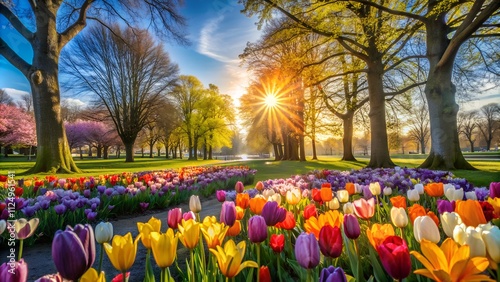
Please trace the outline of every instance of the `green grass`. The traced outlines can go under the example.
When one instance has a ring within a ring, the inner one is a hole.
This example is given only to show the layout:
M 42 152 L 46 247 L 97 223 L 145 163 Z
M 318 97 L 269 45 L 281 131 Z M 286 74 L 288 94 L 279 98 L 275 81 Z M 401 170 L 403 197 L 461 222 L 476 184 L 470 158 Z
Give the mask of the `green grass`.
M 125 163 L 123 159 L 114 159 L 102 160 L 92 159 L 76 160 L 77 165 L 84 171 L 82 174 L 58 174 L 60 178 L 80 176 L 96 176 L 106 174 L 113 174 L 125 172 L 134 172 L 172 168 L 178 168 L 188 166 L 215 165 L 248 165 L 249 167 L 258 171 L 255 178 L 255 182 L 262 180 L 285 178 L 298 174 L 302 174 L 314 170 L 330 169 L 341 170 L 361 169 L 367 165 L 369 157 L 359 157 L 357 162 L 348 162 L 340 161 L 340 157 L 336 156 L 320 156 L 320 159 L 315 161 L 309 160 L 307 162 L 287 161 L 257 160 L 240 161 L 200 160 L 196 161 L 180 160 L 167 160 L 163 158 L 146 158 L 136 157 L 135 163 Z M 483 160 L 472 160 L 469 162 L 479 170 L 473 171 L 457 170 L 452 172 L 458 177 L 464 178 L 471 182 L 476 186 L 488 186 L 490 182 L 496 181 L 500 181 L 500 161 L 490 160 L 487 159 Z M 7 174 L 8 171 L 15 171 L 16 175 L 20 177 L 32 177 L 36 175 L 21 175 L 21 173 L 29 169 L 35 163 L 17 158 L 0 158 L 0 174 Z M 392 160 L 398 165 L 402 167 L 416 167 L 422 163 L 424 156 L 420 155 L 395 155 Z M 49 174 L 38 174 L 35 176 L 43 178 Z

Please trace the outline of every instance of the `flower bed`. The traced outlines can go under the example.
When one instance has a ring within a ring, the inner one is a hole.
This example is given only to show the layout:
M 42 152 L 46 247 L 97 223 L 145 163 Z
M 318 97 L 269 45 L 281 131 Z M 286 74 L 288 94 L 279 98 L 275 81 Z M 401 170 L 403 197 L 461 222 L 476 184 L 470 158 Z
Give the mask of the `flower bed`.
M 234 191 L 217 190 L 217 198 L 222 204 L 220 217 L 208 216 L 201 220 L 198 214 L 202 207 L 196 195 L 190 198 L 190 212 L 183 214 L 179 208 L 168 211 L 167 228 L 162 228 L 162 221 L 153 217 L 147 222 L 138 224 L 137 237 L 129 233 L 113 235 L 108 223 L 101 223 L 93 230 L 91 226 L 78 225 L 57 234 L 52 247 L 58 255 L 53 259 L 61 277 L 69 279 L 82 277 L 81 281 L 103 281 L 114 276 L 117 281 L 126 281 L 129 269 L 134 263 L 139 240 L 148 251 L 144 274 L 146 281 L 153 281 L 152 261 L 161 269 L 160 281 L 170 281 L 170 268 L 177 265 L 176 257 L 178 241 L 189 250 L 186 266 L 180 269 L 176 280 L 193 281 L 222 281 L 234 278 L 238 281 L 349 281 L 353 278 L 357 281 L 419 281 L 426 277 L 436 281 L 494 281 L 499 278 L 498 264 L 500 260 L 500 182 L 492 182 L 489 188 L 475 188 L 466 181 L 454 179 L 452 173 L 399 169 L 365 170 L 348 172 L 318 171 L 285 179 L 257 182 L 255 189 L 245 190 L 242 183 L 236 183 Z M 115 273 L 101 273 L 100 262 L 95 262 L 95 241 L 103 245 L 109 260 L 116 269 Z M 21 260 L 15 264 L 20 274 L 27 270 L 27 264 Z M 60 258 L 79 258 L 71 268 Z M 7 269 L 8 263 L 0 266 L 0 280 Z M 19 228 L 20 238 L 26 237 L 26 229 Z M 27 226 L 23 220 L 18 226 Z

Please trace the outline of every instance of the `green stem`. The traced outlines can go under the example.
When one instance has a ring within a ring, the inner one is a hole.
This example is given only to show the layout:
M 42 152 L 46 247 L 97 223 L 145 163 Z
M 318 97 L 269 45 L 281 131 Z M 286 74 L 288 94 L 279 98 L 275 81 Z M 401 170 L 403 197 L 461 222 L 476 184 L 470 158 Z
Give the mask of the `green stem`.
M 161 282 L 165 282 L 167 281 L 165 275 L 166 277 L 166 268 L 162 268 L 161 271 L 161 278 L 160 276 Z
M 360 280 L 361 274 L 361 261 L 359 252 L 359 248 L 358 241 L 356 240 L 352 240 L 354 241 L 354 245 L 357 258 L 358 262 L 357 264 L 356 277 L 356 281 L 362 281 Z
M 21 260 L 23 251 L 23 246 L 24 240 L 22 239 L 20 239 L 20 245 L 18 257 L 18 261 Z
M 122 281 L 124 282 L 128 282 L 128 279 L 126 274 L 128 273 L 125 271 L 123 271 L 122 274 Z
M 312 271 L 313 270 L 309 269 L 307 271 L 307 280 L 305 281 L 309 282 L 313 282 L 314 281 L 312 273 Z
M 190 279 L 191 277 L 190 281 L 194 282 L 195 280 L 195 276 L 194 259 L 194 252 L 192 248 L 190 251 L 191 262 L 190 260 L 191 270 L 191 274 Z
M 258 266 L 257 275 L 257 282 L 261 281 L 260 280 L 259 270 L 260 268 L 260 243 L 257 243 L 257 262 Z
M 280 256 L 279 254 L 275 257 L 277 257 L 277 266 L 279 281 L 283 281 L 282 278 L 280 263 Z
M 98 275 L 100 275 L 102 268 L 103 254 L 104 250 L 103 243 L 101 243 L 100 250 L 99 262 L 98 267 L 98 272 L 97 270 Z

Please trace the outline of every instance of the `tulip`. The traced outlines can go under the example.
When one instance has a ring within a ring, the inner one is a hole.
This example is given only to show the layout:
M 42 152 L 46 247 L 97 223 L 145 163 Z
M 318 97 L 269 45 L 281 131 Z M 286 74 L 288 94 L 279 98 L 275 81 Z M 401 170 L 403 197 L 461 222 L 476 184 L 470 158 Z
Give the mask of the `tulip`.
M 264 206 L 261 214 L 263 218 L 264 218 L 267 225 L 268 226 L 273 226 L 282 221 L 285 220 L 287 210 L 279 206 L 277 202 L 274 202 L 270 201 L 272 202 L 267 202 Z
M 249 200 L 250 211 L 251 210 L 253 214 L 258 215 L 260 215 L 264 206 L 267 202 L 265 198 L 262 196 L 260 194 Z
M 342 268 L 340 267 L 329 266 L 329 267 L 322 269 L 320 276 L 319 282 L 347 282 L 347 278 Z
M 191 195 L 189 202 L 189 206 L 190 210 L 191 211 L 196 214 L 200 212 L 201 212 L 202 209 L 200 200 L 198 195 Z
M 452 186 L 454 188 L 449 188 L 445 191 L 445 195 L 448 200 L 451 201 L 455 201 L 462 200 L 464 196 L 464 193 L 463 188 L 457 189 L 456 189 Z
M 70 280 L 76 280 L 82 276 L 93 264 L 95 259 L 95 243 L 93 228 L 87 224 L 85 225 L 77 224 L 74 229 L 68 226 L 65 231 L 57 230 L 52 243 L 52 256 L 58 273 L 64 278 Z M 71 265 L 68 261 L 72 261 Z
M 249 194 L 245 193 L 239 193 L 235 195 L 237 196 L 236 197 L 235 202 L 237 206 L 241 207 L 242 209 L 246 209 L 249 205 L 249 203 L 250 199 Z
M 123 273 L 127 272 L 130 269 L 134 262 L 136 257 L 137 249 L 138 242 L 141 236 L 140 233 L 134 241 L 130 232 L 125 235 L 126 236 L 116 235 L 114 236 L 110 244 L 106 242 L 104 244 L 104 248 L 108 257 L 115 269 L 116 269 Z
M 396 226 L 400 228 L 403 228 L 407 226 L 408 222 L 408 217 L 404 208 L 391 207 L 391 217 L 392 223 Z
M 15 221 L 14 224 L 16 236 L 16 239 L 21 240 L 27 239 L 28 238 L 32 236 L 38 226 L 39 222 L 39 218 L 32 218 L 32 219 L 28 221 L 24 218 L 20 218 Z
M 453 237 L 453 233 L 455 228 L 455 226 L 459 225 L 463 222 L 462 221 L 460 217 L 457 213 L 453 212 L 444 212 L 444 213 L 440 215 L 441 220 L 442 228 L 445 234 L 449 237 Z
M 313 188 L 311 191 L 311 195 L 313 200 L 316 202 L 321 204 L 322 201 L 321 196 L 321 190 L 317 188 Z
M 475 192 L 476 191 L 468 191 L 470 192 L 465 192 L 466 199 L 474 200 L 478 200 L 477 196 Z
M 325 225 L 329 225 L 333 227 L 335 226 L 340 228 L 343 220 L 343 215 L 336 210 L 334 211 L 328 211 L 324 213 L 319 215 L 318 218 L 312 217 L 307 220 L 304 224 L 304 230 L 309 233 L 312 233 L 318 240 L 320 229 Z
M 318 243 L 319 243 L 320 250 L 323 255 L 327 257 L 336 258 L 340 256 L 342 252 L 342 235 L 339 227 L 333 227 L 329 225 L 325 225 L 320 230 Z
M 106 281 L 104 272 L 100 272 L 100 274 L 93 268 L 89 268 L 79 280 L 79 282 L 104 282 Z
M 500 216 L 500 197 L 496 197 L 498 198 L 488 198 L 487 201 L 490 205 L 491 204 L 494 209 L 494 212 L 495 214 Z
M 362 186 L 363 188 L 362 193 L 363 191 L 363 196 L 365 199 L 369 199 L 374 197 L 374 196 L 371 192 L 371 190 L 370 190 L 368 185 L 364 185 Z
M 325 202 L 332 200 L 333 197 L 332 192 L 331 186 L 327 186 L 325 187 L 321 187 L 321 188 L 320 192 L 322 201 Z
M 489 188 L 489 197 L 492 198 L 500 198 L 500 182 L 491 182 Z
M 349 201 L 349 192 L 346 190 L 340 190 L 336 192 L 336 195 L 340 203 L 345 203 Z
M 130 272 L 126 272 L 125 274 L 123 273 L 118 274 L 110 281 L 113 282 L 119 282 L 128 281 L 130 276 Z
M 353 183 L 346 183 L 345 187 L 346 188 L 344 189 L 348 191 L 349 195 L 352 195 L 356 193 L 356 191 L 355 184 Z
M 250 241 L 254 243 L 260 243 L 266 240 L 268 235 L 267 231 L 267 227 L 265 219 L 262 216 L 256 215 L 250 218 L 248 222 L 248 236 Z
M 391 236 L 394 236 L 395 234 L 393 226 L 389 224 L 379 224 L 377 223 L 372 225 L 371 229 L 367 229 L 367 236 L 370 243 L 374 248 L 376 251 L 378 247 L 387 237 Z
M 240 220 L 243 219 L 245 211 L 245 209 L 244 211 L 241 207 L 237 206 L 235 207 L 236 211 L 236 220 Z
M 288 204 L 292 205 L 296 205 L 301 199 L 301 193 L 300 189 L 296 188 L 294 188 L 292 189 L 287 191 L 286 196 L 286 200 Z
M 295 256 L 300 266 L 307 269 L 311 269 L 315 267 L 319 264 L 320 260 L 320 253 L 319 246 L 314 234 L 310 234 L 302 233 L 297 237 L 295 247 Z
M 141 235 L 141 240 L 146 249 L 151 249 L 150 233 L 155 232 L 160 232 L 161 226 L 161 220 L 154 218 L 156 217 L 151 217 L 149 221 L 147 223 L 137 222 L 137 226 L 138 230 Z
M 312 203 L 304 207 L 303 215 L 305 220 L 309 219 L 311 217 L 317 217 L 317 210 L 315 204 Z
M 398 195 L 400 196 L 397 196 L 390 198 L 391 203 L 393 206 L 394 207 L 406 209 L 407 207 L 406 198 L 402 196 Z
M 464 201 L 457 201 L 456 204 L 455 210 L 460 216 L 462 220 L 465 225 L 470 226 L 476 227 L 480 224 L 484 224 L 487 222 L 483 212 L 481 206 L 478 201 L 470 200 Z
M 369 189 L 371 193 L 375 196 L 377 196 L 381 194 L 381 187 L 379 183 L 380 182 L 373 182 L 375 183 L 370 183 L 369 185 Z
M 174 208 L 168 211 L 167 219 L 167 223 L 169 227 L 173 229 L 177 229 L 178 228 L 178 224 L 182 221 L 182 209 L 180 208 Z
M 212 223 L 210 226 L 202 225 L 201 231 L 206 242 L 208 248 L 216 248 L 216 246 L 220 246 L 224 240 L 224 239 L 229 228 L 229 226 L 225 226 L 225 224 L 221 223 Z
M 363 219 L 368 220 L 372 217 L 373 217 L 375 209 L 375 199 L 373 198 L 369 199 L 368 201 L 362 198 L 359 199 L 354 201 L 353 204 L 354 208 L 354 212 L 358 217 Z
M 174 235 L 173 229 L 168 229 L 166 233 L 153 232 L 150 234 L 151 238 L 151 244 L 153 255 L 157 265 L 161 268 L 166 268 L 172 265 L 176 258 L 176 254 L 178 242 L 178 237 Z
M 178 227 L 179 231 L 179 238 L 184 246 L 189 249 L 192 250 L 196 247 L 200 237 L 200 223 L 191 219 L 189 220 L 182 220 L 181 225 L 180 223 Z
M 63 278 L 58 274 L 47 274 L 34 281 L 37 282 L 63 282 Z M 80 280 L 84 280 L 86 276 L 86 275 L 92 268 L 84 274 Z M 86 282 L 95 281 L 93 280 L 87 280 Z M 102 282 L 104 282 L 103 280 Z
M 187 220 L 191 219 L 196 221 L 196 216 L 192 211 L 188 211 L 184 213 L 183 212 L 182 218 L 183 220 Z
M 236 220 L 234 224 L 228 230 L 226 234 L 228 236 L 234 236 L 232 237 L 239 235 L 241 231 L 241 225 L 240 220 Z
M 445 200 L 438 199 L 437 202 L 437 208 L 439 213 L 442 214 L 445 212 L 453 212 L 454 210 L 453 203 L 449 201 Z
M 286 230 L 293 230 L 295 227 L 296 223 L 293 212 L 287 211 L 285 220 L 277 224 L 276 227 L 285 229 Z
M 220 216 L 220 222 L 221 222 L 228 226 L 232 226 L 236 220 L 237 214 L 236 208 L 234 202 L 230 201 L 225 201 L 222 205 Z
M 424 193 L 424 188 L 423 184 L 419 183 L 414 185 L 414 189 L 417 190 L 420 195 Z
M 216 197 L 218 201 L 222 203 L 223 202 L 226 200 L 226 192 L 223 190 L 217 190 L 216 193 Z
M 262 181 L 258 181 L 256 184 L 255 189 L 259 191 L 262 191 L 264 189 L 264 185 Z
M 352 203 L 348 202 L 343 205 L 343 210 L 344 214 L 353 214 L 354 212 L 354 207 Z
M 0 235 L 5 231 L 7 224 L 5 220 L 0 220 Z
M 414 202 L 419 201 L 420 197 L 418 190 L 414 189 L 410 189 L 408 190 L 407 191 L 407 197 L 409 201 Z
M 10 263 L 5 262 L 1 265 L 0 266 L 0 281 L 5 282 L 23 282 L 27 281 L 28 271 L 28 266 L 24 259 L 19 259 L 21 260 Z
M 257 268 L 258 264 L 253 261 L 246 261 L 242 263 L 242 261 L 245 255 L 246 243 L 245 241 L 241 241 L 236 245 L 233 240 L 230 240 L 225 243 L 224 248 L 217 246 L 217 250 L 211 249 L 210 250 L 216 257 L 218 262 L 219 268 L 221 272 L 224 276 L 228 278 L 232 278 L 239 274 L 244 268 L 248 267 L 252 267 Z
M 409 275 L 411 271 L 411 262 L 409 250 L 407 245 L 404 240 L 397 236 L 389 236 L 378 246 L 377 251 L 380 259 L 384 268 L 390 276 L 399 281 L 401 281 Z
M 285 239 L 284 234 L 272 234 L 270 238 L 270 240 L 269 244 L 272 250 L 277 253 L 281 253 L 283 251 L 284 247 Z
M 424 190 L 429 196 L 434 197 L 440 197 L 444 195 L 444 187 L 443 183 L 439 182 L 441 183 L 430 183 L 424 186 Z
M 500 263 L 500 230 L 498 226 L 492 226 L 486 229 L 483 229 L 482 236 L 483 240 L 486 245 L 486 249 L 489 257 L 496 263 Z
M 470 246 L 470 257 L 486 257 L 486 245 L 484 241 L 483 240 L 481 233 L 482 230 L 476 230 L 476 229 L 472 227 L 468 227 L 466 230 L 467 235 L 467 239 L 465 243 L 465 244 Z
M 274 190 L 272 189 L 265 189 L 262 191 L 262 195 L 267 199 L 270 197 L 271 197 L 276 194 Z
M 345 216 L 344 214 L 344 219 L 343 226 L 345 235 L 350 239 L 356 239 L 359 237 L 360 233 L 360 225 L 358 220 L 356 216 L 352 214 L 346 214 Z
M 392 188 L 388 187 L 386 187 L 383 189 L 383 193 L 385 196 L 389 196 L 391 195 L 393 191 L 392 192 Z
M 327 202 L 325 202 L 326 207 L 330 210 L 336 210 L 340 208 L 340 204 L 338 199 L 337 198 L 333 198 L 333 199 Z
M 425 208 L 422 206 L 418 204 L 413 204 L 412 206 L 408 208 L 408 212 L 410 220 L 410 224 L 411 222 L 413 224 L 415 220 L 418 216 L 424 216 L 426 215 Z
M 100 222 L 95 228 L 95 238 L 98 243 L 101 244 L 105 242 L 108 242 L 112 239 L 113 235 L 113 225 L 109 222 Z
M 244 184 L 240 181 L 238 181 L 235 185 L 235 189 L 237 193 L 243 193 L 244 189 Z
M 270 282 L 272 281 L 270 272 L 268 267 L 266 266 L 261 266 L 259 270 L 259 281 L 262 282 Z
M 415 219 L 414 224 L 414 236 L 417 241 L 420 242 L 424 239 L 436 243 L 440 242 L 440 236 L 438 227 L 434 221 L 430 217 L 426 215 L 427 216 L 419 216 Z

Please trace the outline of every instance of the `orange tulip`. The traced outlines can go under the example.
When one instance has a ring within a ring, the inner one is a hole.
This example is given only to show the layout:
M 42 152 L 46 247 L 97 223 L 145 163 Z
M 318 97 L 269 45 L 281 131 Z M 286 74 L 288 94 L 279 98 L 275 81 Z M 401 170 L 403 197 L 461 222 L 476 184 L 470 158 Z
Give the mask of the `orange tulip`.
M 435 213 L 431 211 L 430 211 L 426 213 L 428 214 L 427 215 L 435 222 L 438 227 L 439 225 L 439 221 L 440 223 L 439 219 Z
M 226 235 L 229 236 L 237 236 L 241 231 L 241 224 L 239 220 L 236 220 L 234 224 L 227 230 Z
M 412 206 L 408 208 L 408 213 L 410 220 L 411 224 L 413 225 L 414 220 L 419 216 L 425 216 L 426 214 L 424 207 L 418 204 L 413 204 Z
M 341 225 L 343 221 L 343 215 L 337 210 L 331 210 L 323 214 L 321 214 L 317 217 L 310 217 L 304 224 L 304 230 L 309 233 L 313 233 L 318 240 L 319 238 L 319 233 L 321 229 L 324 225 L 329 225 L 333 227 L 337 227 L 341 228 Z
M 332 200 L 332 189 L 330 184 L 328 182 L 328 185 L 323 184 L 320 191 L 322 201 L 324 202 L 328 202 L 328 201 Z
M 424 190 L 429 196 L 434 197 L 440 197 L 444 195 L 444 190 L 443 183 L 430 183 L 425 186 L 424 185 Z
M 267 201 L 262 197 L 257 196 L 249 200 L 250 211 L 251 210 L 253 214 L 258 215 L 260 215 L 264 206 L 265 205 Z
M 390 198 L 391 204 L 392 202 L 393 207 L 399 208 L 403 208 L 406 209 L 407 207 L 406 197 L 400 195 L 395 197 Z
M 356 191 L 354 183 L 346 183 L 345 189 L 348 191 L 349 195 L 351 195 L 355 194 L 355 190 Z
M 474 200 L 468 200 L 464 201 L 460 200 L 456 202 L 455 212 L 459 214 L 462 221 L 465 225 L 469 226 L 476 227 L 480 224 L 486 224 L 487 222 L 482 209 L 478 201 Z
M 295 220 L 293 212 L 287 211 L 287 214 L 285 220 L 281 222 L 276 225 L 275 226 L 279 228 L 282 228 L 286 230 L 291 230 L 295 228 L 296 224 L 296 220 Z
M 236 195 L 236 199 L 235 204 L 243 209 L 245 209 L 248 207 L 250 198 L 248 193 L 237 193 Z
M 373 247 L 374 247 L 376 251 L 378 247 L 386 238 L 390 236 L 394 236 L 395 234 L 393 226 L 390 224 L 379 224 L 377 223 L 372 225 L 371 229 L 367 229 L 367 236 L 370 243 Z

